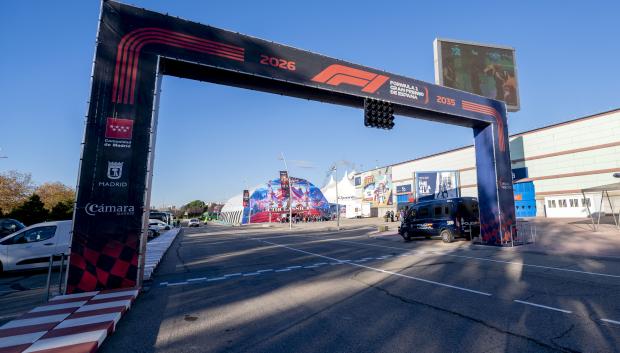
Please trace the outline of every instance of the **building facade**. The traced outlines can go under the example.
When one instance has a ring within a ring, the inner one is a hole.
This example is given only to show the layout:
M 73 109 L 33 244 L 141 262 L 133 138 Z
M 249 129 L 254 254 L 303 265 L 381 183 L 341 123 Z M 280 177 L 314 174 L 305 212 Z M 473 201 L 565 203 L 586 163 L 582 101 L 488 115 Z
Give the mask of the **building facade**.
M 617 213 L 620 206 L 620 192 L 609 190 L 610 199 L 602 198 L 600 192 L 585 192 L 581 190 L 620 182 L 612 174 L 620 172 L 620 108 L 609 111 L 584 117 L 516 134 L 510 136 L 510 147 L 515 195 L 515 205 L 518 217 L 585 217 L 595 212 Z M 457 171 L 457 187 L 461 196 L 477 196 L 477 183 L 474 145 L 456 149 L 356 174 L 356 188 L 363 209 L 370 208 L 372 216 L 383 214 L 387 210 L 396 210 L 399 206 L 415 200 L 417 196 L 415 174 L 424 171 Z M 376 179 L 375 175 L 388 175 L 381 178 L 383 185 L 376 184 L 380 194 L 391 194 L 390 202 L 379 202 L 367 192 L 366 183 Z

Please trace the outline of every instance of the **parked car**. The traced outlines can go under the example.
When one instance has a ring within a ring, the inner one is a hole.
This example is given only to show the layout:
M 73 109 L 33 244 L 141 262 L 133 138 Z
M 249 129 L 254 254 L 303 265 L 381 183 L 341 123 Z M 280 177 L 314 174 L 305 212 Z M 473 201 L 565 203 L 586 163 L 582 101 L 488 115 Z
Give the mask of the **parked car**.
M 49 264 L 49 259 L 51 255 L 60 254 L 69 254 L 70 238 L 70 234 L 72 227 L 72 221 L 57 221 L 40 223 L 26 227 L 0 239 L 0 271 L 10 271 L 41 268 L 46 268 Z M 60 258 L 55 260 L 55 264 L 60 264 Z
M 193 218 L 191 219 L 190 219 L 188 223 L 188 227 L 198 227 L 200 226 L 200 222 L 199 219 Z
M 1 218 L 0 221 L 0 238 L 2 238 L 6 236 L 16 232 L 26 227 L 25 226 L 25 225 L 18 221 L 13 219 L 7 218 Z
M 147 241 L 155 238 L 159 236 L 161 234 L 157 225 L 149 225 L 149 227 L 147 230 Z
M 158 229 L 159 233 L 160 232 L 171 229 L 171 226 L 168 224 L 164 222 L 157 219 L 149 219 L 149 228 L 152 227 Z
M 399 234 L 408 242 L 413 236 L 422 236 L 429 238 L 436 236 L 440 236 L 443 241 L 447 243 L 451 242 L 458 237 L 464 237 L 477 236 L 480 232 L 478 202 L 476 198 L 470 197 L 455 198 L 420 202 L 412 205 L 398 229 Z

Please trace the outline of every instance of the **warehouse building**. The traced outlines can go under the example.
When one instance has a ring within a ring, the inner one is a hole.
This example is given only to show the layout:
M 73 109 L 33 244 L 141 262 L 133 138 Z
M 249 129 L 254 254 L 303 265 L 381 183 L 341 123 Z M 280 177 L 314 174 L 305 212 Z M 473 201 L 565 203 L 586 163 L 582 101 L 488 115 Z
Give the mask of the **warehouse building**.
M 620 108 L 584 117 L 516 134 L 510 136 L 510 147 L 515 195 L 515 205 L 518 217 L 586 217 L 590 214 L 601 211 L 605 213 L 617 213 L 620 206 L 620 192 L 618 186 L 620 179 L 614 178 L 613 174 L 620 172 Z M 477 182 L 474 149 L 472 145 L 379 168 L 356 174 L 354 180 L 358 199 L 365 216 L 383 215 L 387 210 L 395 210 L 416 198 L 416 173 L 427 171 L 453 171 L 456 179 L 453 186 L 464 196 L 477 196 Z

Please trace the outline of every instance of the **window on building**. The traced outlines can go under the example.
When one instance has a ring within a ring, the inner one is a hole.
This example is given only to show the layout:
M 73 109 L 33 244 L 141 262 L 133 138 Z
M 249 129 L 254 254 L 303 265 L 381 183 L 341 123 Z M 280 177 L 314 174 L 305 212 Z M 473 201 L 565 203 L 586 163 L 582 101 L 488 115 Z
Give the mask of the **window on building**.
M 585 207 L 591 207 L 591 202 L 589 198 L 585 198 L 583 199 L 582 200 L 582 206 Z
M 555 208 L 556 206 L 556 200 L 548 200 L 548 207 L 551 208 Z
M 564 208 L 568 207 L 567 204 L 567 200 L 565 199 L 560 199 L 559 201 L 558 199 L 558 204 L 560 208 Z

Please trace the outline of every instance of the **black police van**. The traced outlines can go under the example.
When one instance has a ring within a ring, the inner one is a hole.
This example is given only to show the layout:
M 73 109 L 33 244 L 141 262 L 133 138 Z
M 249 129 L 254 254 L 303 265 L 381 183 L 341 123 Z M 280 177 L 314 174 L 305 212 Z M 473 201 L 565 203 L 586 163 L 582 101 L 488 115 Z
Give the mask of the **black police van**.
M 448 243 L 453 241 L 456 237 L 464 237 L 470 240 L 470 236 L 478 236 L 480 233 L 478 202 L 476 198 L 472 197 L 461 197 L 454 198 L 419 202 L 411 205 L 402 221 L 398 230 L 400 235 L 407 241 L 416 236 L 422 236 L 428 238 L 435 236 L 440 236 L 443 241 Z

